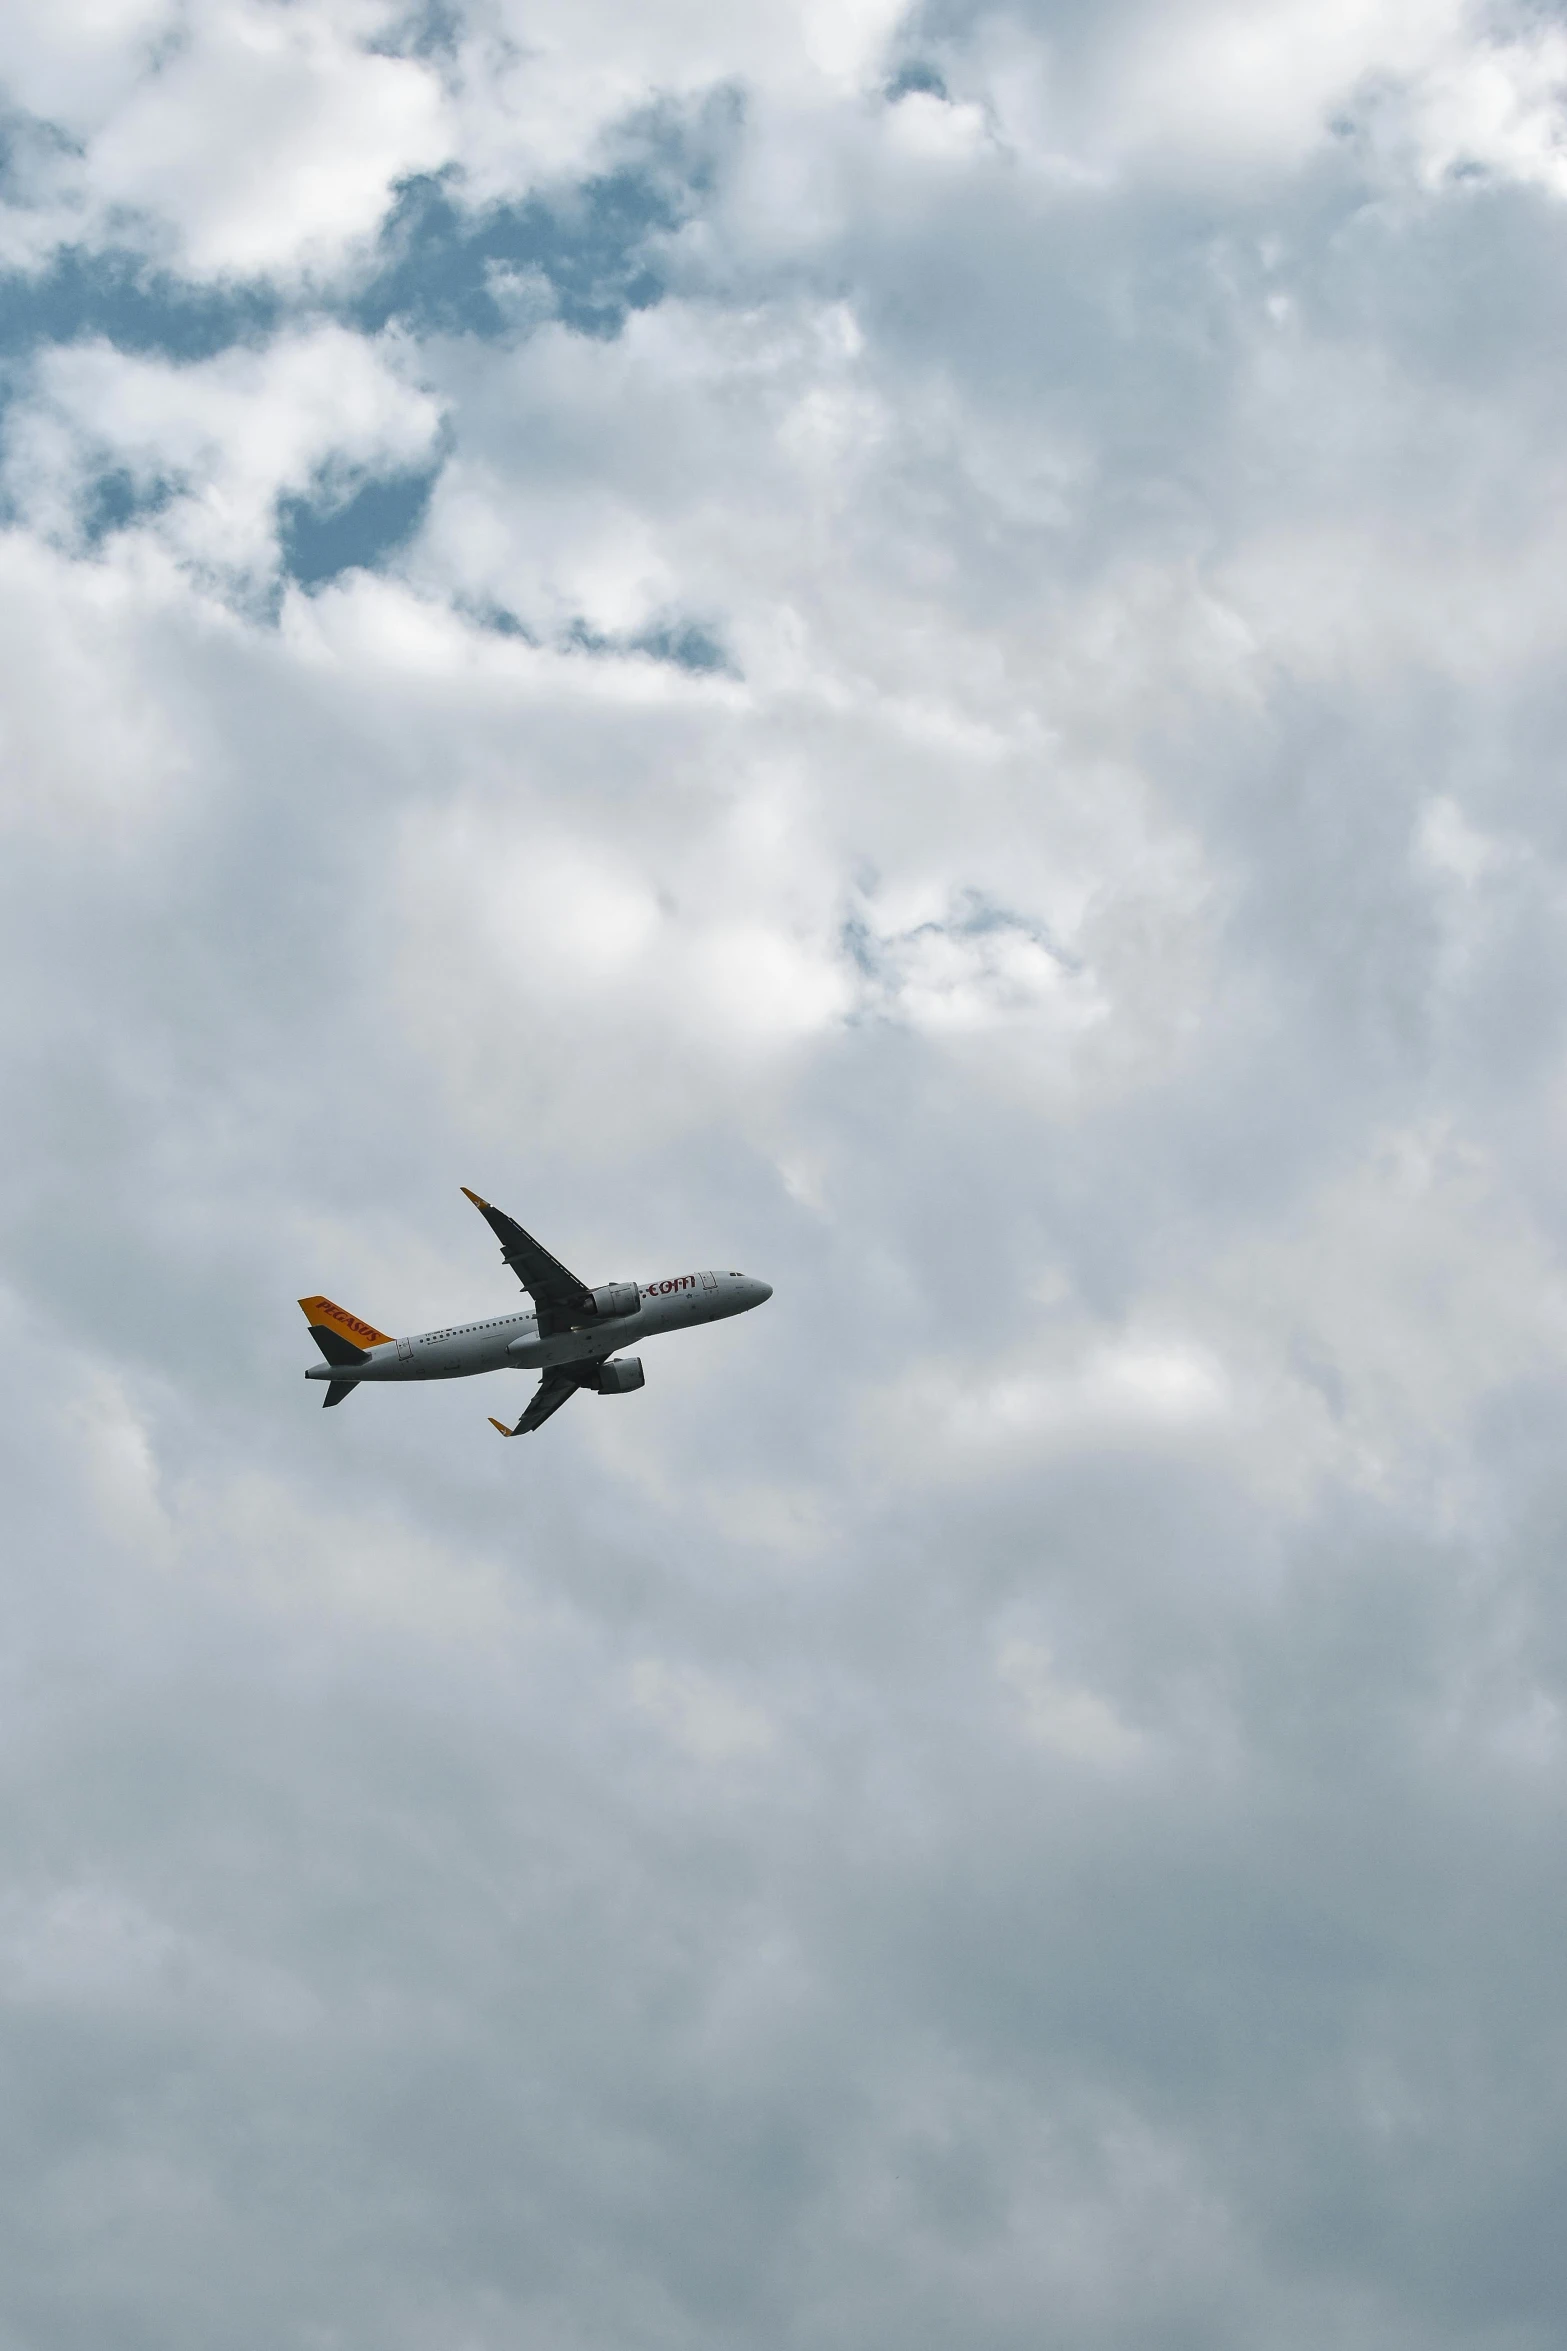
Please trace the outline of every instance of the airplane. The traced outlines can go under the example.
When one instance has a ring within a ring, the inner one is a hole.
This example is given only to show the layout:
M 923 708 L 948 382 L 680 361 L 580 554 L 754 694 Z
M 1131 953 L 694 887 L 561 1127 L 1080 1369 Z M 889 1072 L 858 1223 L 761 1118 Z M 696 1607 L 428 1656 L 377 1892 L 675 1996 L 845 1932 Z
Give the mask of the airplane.
M 581 1388 L 602 1396 L 629 1393 L 646 1385 L 640 1358 L 614 1355 L 626 1341 L 734 1316 L 763 1303 L 773 1295 L 770 1284 L 737 1272 L 694 1272 L 644 1283 L 584 1284 L 506 1213 L 462 1187 L 501 1243 L 501 1254 L 533 1301 L 533 1313 L 512 1313 L 394 1339 L 319 1295 L 298 1300 L 324 1362 L 307 1368 L 306 1379 L 327 1381 L 324 1408 L 336 1407 L 361 1384 L 465 1377 L 502 1369 L 540 1369 L 540 1385 L 514 1428 L 491 1416 L 491 1425 L 507 1438 L 534 1431 Z

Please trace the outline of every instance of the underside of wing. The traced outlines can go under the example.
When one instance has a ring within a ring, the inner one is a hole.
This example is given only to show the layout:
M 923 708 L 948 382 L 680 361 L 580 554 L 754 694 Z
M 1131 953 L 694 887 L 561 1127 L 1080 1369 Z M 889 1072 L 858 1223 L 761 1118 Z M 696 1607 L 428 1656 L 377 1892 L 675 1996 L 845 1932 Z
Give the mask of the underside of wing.
M 497 1209 L 465 1186 L 461 1188 L 488 1223 L 500 1243 L 503 1257 L 533 1300 L 537 1312 L 540 1337 L 548 1337 L 571 1327 L 575 1318 L 594 1313 L 593 1292 L 507 1214 Z
M 491 1421 L 504 1435 L 520 1435 L 534 1431 L 567 1401 L 581 1383 L 575 1376 L 563 1370 L 553 1370 L 545 1373 L 531 1402 L 514 1428 L 508 1428 L 498 1421 Z

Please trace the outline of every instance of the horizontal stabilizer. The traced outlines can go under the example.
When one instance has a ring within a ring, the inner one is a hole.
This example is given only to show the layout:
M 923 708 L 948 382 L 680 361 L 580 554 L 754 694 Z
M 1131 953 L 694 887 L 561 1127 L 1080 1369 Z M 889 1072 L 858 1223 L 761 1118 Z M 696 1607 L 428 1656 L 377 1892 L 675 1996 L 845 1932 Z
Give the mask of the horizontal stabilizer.
M 347 1369 L 361 1365 L 370 1360 L 367 1351 L 352 1345 L 327 1326 L 312 1323 L 310 1332 L 327 1363 L 335 1368 Z
M 359 1383 L 354 1380 L 334 1380 L 328 1383 L 323 1408 L 331 1408 L 341 1403 L 345 1397 L 352 1393 Z

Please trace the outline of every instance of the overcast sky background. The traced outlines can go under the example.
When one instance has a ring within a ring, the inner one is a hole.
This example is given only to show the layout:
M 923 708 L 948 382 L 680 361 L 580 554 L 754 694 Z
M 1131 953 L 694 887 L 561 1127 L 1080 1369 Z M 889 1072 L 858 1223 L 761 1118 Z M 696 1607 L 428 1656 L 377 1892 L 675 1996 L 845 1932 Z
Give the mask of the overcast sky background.
M 0 2351 L 1556 2351 L 1567 2337 L 1567 1272 L 1567 426 L 1567 22 L 1557 7 L 1428 0 L 759 0 L 35 1 L 0 14 L 0 1031 L 5 1109 L 0 1684 Z M 364 1394 L 324 1417 L 296 1297 L 319 1290 L 395 1332 L 516 1298 L 461 1183 L 501 1203 L 593 1282 L 735 1265 L 776 1285 L 762 1313 L 648 1351 L 643 1395 L 578 1402 L 526 1445 L 494 1439 L 531 1380 Z

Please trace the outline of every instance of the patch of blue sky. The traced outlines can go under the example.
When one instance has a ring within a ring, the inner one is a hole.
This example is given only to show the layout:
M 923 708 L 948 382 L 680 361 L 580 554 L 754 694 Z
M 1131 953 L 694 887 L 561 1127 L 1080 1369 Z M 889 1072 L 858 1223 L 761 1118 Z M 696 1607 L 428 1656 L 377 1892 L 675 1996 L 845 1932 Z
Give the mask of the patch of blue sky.
M 631 313 L 652 307 L 667 291 L 666 242 L 696 212 L 712 189 L 740 118 L 740 101 L 734 90 L 722 88 L 691 112 L 652 109 L 625 124 L 618 142 L 620 161 L 578 183 L 475 209 L 464 204 L 461 175 L 455 168 L 403 182 L 382 233 L 377 265 L 343 314 L 373 330 L 395 321 L 413 330 L 505 338 L 544 311 L 581 334 L 608 341 L 620 333 Z
M 277 520 L 281 567 L 285 575 L 307 590 L 321 586 L 351 570 L 376 568 L 409 542 L 423 521 L 440 468 L 436 467 L 381 476 L 361 476 L 348 482 L 322 481 L 311 496 L 288 495 L 278 501 Z
M 548 317 L 597 340 L 613 339 L 634 312 L 651 307 L 666 291 L 661 249 L 712 187 L 725 139 L 738 120 L 738 100 L 726 90 L 689 115 L 653 112 L 625 125 L 617 165 L 578 184 L 480 208 L 465 204 L 460 172 L 422 175 L 400 184 L 368 265 L 355 285 L 287 290 L 266 279 L 208 282 L 181 277 L 130 244 L 126 226 L 113 246 L 64 245 L 41 268 L 0 273 L 0 360 L 19 361 L 50 347 L 99 339 L 126 353 L 191 365 L 237 346 L 262 344 L 289 324 L 327 315 L 370 334 L 395 324 L 416 337 L 448 332 L 509 341 Z M 345 481 L 327 472 L 308 494 L 283 497 L 277 507 L 283 574 L 309 588 L 354 569 L 383 564 L 418 532 L 439 468 Z M 731 659 L 711 632 L 695 621 L 675 620 L 615 642 L 568 630 L 562 642 L 583 650 L 646 655 L 698 674 L 734 670 Z M 89 492 L 82 528 L 92 544 L 168 503 L 169 487 L 140 485 L 113 469 Z M 440 8 L 411 13 L 406 38 L 439 43 Z M 29 118 L 16 134 L 29 154 L 57 135 Z M 8 197 L 25 205 L 25 172 Z M 0 174 L 10 152 L 0 122 Z
M 562 636 L 562 648 L 599 655 L 638 656 L 668 663 L 698 675 L 739 674 L 733 659 L 716 635 L 700 621 L 675 619 L 662 621 L 634 634 L 609 635 L 592 630 L 580 619 L 572 622 Z
M 558 651 L 616 658 L 638 657 L 672 664 L 696 676 L 740 676 L 737 664 L 717 634 L 707 625 L 693 619 L 668 618 L 637 632 L 607 633 L 593 629 L 579 616 L 556 635 L 554 642 Z M 536 647 L 545 641 L 513 612 L 493 603 L 463 603 L 461 608 L 473 625 Z
M 288 291 L 263 278 L 206 282 L 180 277 L 134 245 L 135 224 L 126 224 L 111 247 L 66 244 L 41 269 L 0 272 L 0 355 L 19 356 L 50 345 L 100 338 L 127 352 L 195 362 L 235 345 L 262 340 L 293 316 L 328 314 L 373 333 L 394 322 L 417 335 L 458 332 L 502 340 L 549 314 L 581 334 L 610 340 L 632 313 L 653 306 L 665 292 L 661 245 L 693 212 L 714 183 L 721 154 L 738 120 L 739 100 L 723 89 L 693 111 L 649 110 L 623 125 L 615 165 L 576 184 L 478 208 L 465 203 L 460 170 L 411 177 L 398 186 L 366 270 L 356 285 Z M 65 134 L 32 117 L 0 117 L 0 200 L 25 210 L 41 156 L 67 153 Z M 436 4 L 413 8 L 397 45 L 440 45 L 446 18 Z
M 394 320 L 418 332 L 447 332 L 499 339 L 514 330 L 515 310 L 507 298 L 508 283 L 526 279 L 548 287 L 549 309 L 574 331 L 603 340 L 619 335 L 629 314 L 656 304 L 666 289 L 652 240 L 679 224 L 678 201 L 658 178 L 630 168 L 596 178 L 549 200 L 537 195 L 472 213 L 461 204 L 454 175 L 421 176 L 404 184 L 382 238 L 383 263 L 346 310 L 351 319 L 374 332 Z
M 15 358 L 51 345 L 101 339 L 128 353 L 161 355 L 178 361 L 200 361 L 236 344 L 262 341 L 277 327 L 286 306 L 277 290 L 263 283 L 203 285 L 149 267 L 144 257 L 125 249 L 90 250 L 72 245 L 58 251 L 44 271 L 0 273 L 0 355 Z
M 123 350 L 192 362 L 273 333 L 290 312 L 327 310 L 371 332 L 396 322 L 415 332 L 459 332 L 500 338 L 514 329 L 516 307 L 507 300 L 507 281 L 532 277 L 549 288 L 549 309 L 575 331 L 607 340 L 620 332 L 629 313 L 652 306 L 665 290 L 651 240 L 679 224 L 683 206 L 666 175 L 627 167 L 553 196 L 471 211 L 462 204 L 453 175 L 415 177 L 400 188 L 367 283 L 352 294 L 289 298 L 266 280 L 206 284 L 177 277 L 130 248 L 64 247 L 43 270 L 0 274 L 0 355 L 19 356 L 48 345 L 100 338 Z
M 80 527 L 84 542 L 90 548 L 99 546 L 106 538 L 162 511 L 179 492 L 180 484 L 170 479 L 140 480 L 124 467 L 113 467 L 88 484 L 80 506 Z

